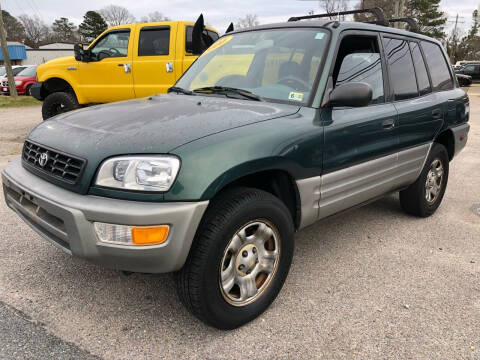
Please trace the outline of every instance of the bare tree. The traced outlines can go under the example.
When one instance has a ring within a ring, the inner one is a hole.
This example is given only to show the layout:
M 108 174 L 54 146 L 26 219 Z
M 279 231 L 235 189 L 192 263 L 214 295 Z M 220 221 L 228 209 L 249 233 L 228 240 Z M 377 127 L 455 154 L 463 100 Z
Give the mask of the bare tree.
M 238 19 L 238 21 L 235 25 L 235 28 L 239 28 L 238 29 L 251 27 L 259 25 L 259 23 L 258 16 L 255 14 L 248 14 L 243 18 Z
M 127 8 L 120 6 L 114 4 L 107 6 L 98 11 L 106 22 L 107 22 L 109 26 L 113 26 L 127 24 L 135 22 L 135 17 L 131 14 Z
M 346 11 L 348 8 L 348 4 L 347 0 L 320 0 L 320 4 L 323 9 L 324 9 L 326 13 L 331 14 L 332 14 L 333 17 L 335 13 L 342 11 Z
M 150 22 L 155 22 L 168 21 L 171 19 L 166 16 L 164 16 L 161 12 L 157 11 L 153 11 L 155 12 L 150 13 L 146 16 L 144 16 L 141 18 L 141 22 L 143 23 Z
M 18 17 L 24 28 L 25 40 L 25 44 L 33 48 L 38 48 L 42 43 L 46 41 L 50 38 L 51 32 L 48 26 L 40 19 L 38 15 L 30 16 L 24 14 Z

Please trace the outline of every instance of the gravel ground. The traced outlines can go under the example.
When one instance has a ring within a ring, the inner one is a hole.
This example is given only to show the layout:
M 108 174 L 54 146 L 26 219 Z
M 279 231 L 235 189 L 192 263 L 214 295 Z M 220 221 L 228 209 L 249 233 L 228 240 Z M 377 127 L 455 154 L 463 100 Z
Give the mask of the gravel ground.
M 2 203 L 0 207 L 0 300 L 40 323 L 54 336 L 79 346 L 90 353 L 106 359 L 176 359 L 181 358 L 204 359 L 246 358 L 257 359 L 310 359 L 480 359 L 480 215 L 471 210 L 480 203 L 480 114 L 480 97 L 471 95 L 472 114 L 470 138 L 467 148 L 452 162 L 449 183 L 443 203 L 435 215 L 425 220 L 408 216 L 401 211 L 397 196 L 391 196 L 366 206 L 325 220 L 298 233 L 296 237 L 296 251 L 289 277 L 277 300 L 260 318 L 234 331 L 219 331 L 205 326 L 188 313 L 178 302 L 171 276 L 134 274 L 127 277 L 118 272 L 105 269 L 70 257 L 40 238 Z M 41 120 L 39 107 L 18 110 L 10 109 L 0 111 L 0 167 L 18 152 L 28 129 Z M 30 341 L 27 331 L 24 342 L 34 351 L 40 345 Z M 12 339 L 0 335 L 0 348 L 6 348 Z M 469 93 L 480 92 L 480 87 L 474 87 Z

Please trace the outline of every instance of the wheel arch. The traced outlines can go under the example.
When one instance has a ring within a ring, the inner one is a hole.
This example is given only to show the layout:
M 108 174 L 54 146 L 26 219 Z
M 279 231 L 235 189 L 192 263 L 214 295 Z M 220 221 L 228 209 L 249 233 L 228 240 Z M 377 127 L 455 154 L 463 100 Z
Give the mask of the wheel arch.
M 434 142 L 441 144 L 447 149 L 448 156 L 450 162 L 453 158 L 455 153 L 455 146 L 454 135 L 451 129 L 446 129 L 438 134 L 434 140 Z
M 83 99 L 74 85 L 71 85 L 75 82 L 65 79 L 60 76 L 51 76 L 42 82 L 42 97 L 45 98 L 50 94 L 56 92 L 70 92 L 75 95 L 79 103 L 83 103 Z
M 273 195 L 283 202 L 291 214 L 295 229 L 299 229 L 301 218 L 301 203 L 299 191 L 295 180 L 288 170 L 277 168 L 273 169 L 267 169 L 259 170 L 246 174 L 233 177 L 223 182 L 219 187 L 218 183 L 215 190 L 211 189 L 207 189 L 206 193 L 215 192 L 210 196 L 213 199 L 219 196 L 224 192 L 235 187 L 248 187 L 265 191 Z

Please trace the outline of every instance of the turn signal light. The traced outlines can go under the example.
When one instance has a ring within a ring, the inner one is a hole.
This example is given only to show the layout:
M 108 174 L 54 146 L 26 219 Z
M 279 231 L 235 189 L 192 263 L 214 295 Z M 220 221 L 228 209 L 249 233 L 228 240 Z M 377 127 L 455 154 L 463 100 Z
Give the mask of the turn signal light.
M 149 227 L 132 227 L 131 231 L 132 237 L 132 243 L 135 245 L 149 245 L 160 244 L 166 241 L 168 237 L 169 231 L 169 225 L 159 225 L 161 226 Z

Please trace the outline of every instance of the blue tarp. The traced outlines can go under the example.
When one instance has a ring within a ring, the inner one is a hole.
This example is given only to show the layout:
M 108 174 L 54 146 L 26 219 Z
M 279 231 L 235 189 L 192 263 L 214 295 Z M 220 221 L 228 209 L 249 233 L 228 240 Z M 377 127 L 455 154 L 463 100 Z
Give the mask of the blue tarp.
M 10 60 L 24 60 L 27 58 L 26 53 L 26 49 L 24 45 L 8 45 L 8 48 Z M 3 53 L 0 53 L 0 60 L 3 60 Z

